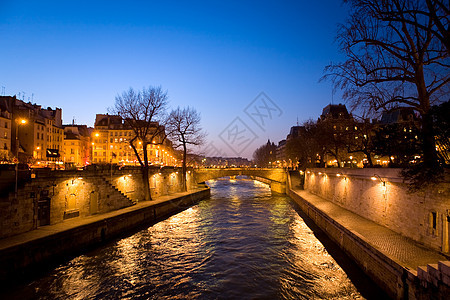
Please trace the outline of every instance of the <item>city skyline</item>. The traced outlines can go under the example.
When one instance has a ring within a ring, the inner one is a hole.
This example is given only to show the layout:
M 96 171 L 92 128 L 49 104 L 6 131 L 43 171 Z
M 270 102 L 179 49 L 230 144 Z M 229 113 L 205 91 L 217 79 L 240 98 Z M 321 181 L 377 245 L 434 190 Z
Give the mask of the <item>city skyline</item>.
M 208 133 L 208 141 L 228 156 L 241 156 L 251 158 L 254 149 L 269 139 L 277 142 L 285 138 L 291 126 L 319 116 L 323 108 L 331 102 L 342 102 L 338 95 L 333 96 L 330 82 L 318 82 L 327 63 L 341 59 L 334 38 L 338 23 L 345 20 L 347 12 L 339 1 L 326 1 L 319 4 L 290 2 L 282 5 L 266 1 L 257 5 L 243 4 L 235 2 L 215 5 L 170 3 L 166 4 L 140 4 L 132 2 L 123 7 L 116 4 L 101 2 L 94 4 L 81 2 L 76 5 L 48 1 L 35 4 L 7 1 L 1 4 L 0 31 L 10 47 L 2 47 L 0 54 L 3 58 L 1 79 L 2 93 L 46 106 L 63 108 L 63 123 L 70 124 L 75 118 L 75 123 L 93 126 L 95 114 L 108 112 L 108 108 L 113 106 L 115 96 L 130 87 L 137 89 L 151 85 L 159 86 L 168 91 L 171 108 L 190 105 L 201 113 L 203 126 Z M 273 119 L 267 119 L 263 127 L 252 117 L 249 107 L 262 93 L 280 109 Z M 236 148 L 226 144 L 225 130 L 235 125 L 246 125 L 253 134 L 247 147 Z

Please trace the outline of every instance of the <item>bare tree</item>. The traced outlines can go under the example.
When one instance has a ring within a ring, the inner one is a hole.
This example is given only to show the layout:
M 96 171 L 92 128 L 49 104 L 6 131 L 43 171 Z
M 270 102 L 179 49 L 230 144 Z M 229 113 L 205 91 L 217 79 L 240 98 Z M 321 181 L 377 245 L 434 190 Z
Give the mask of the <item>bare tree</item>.
M 165 130 L 163 125 L 168 101 L 167 93 L 162 91 L 161 87 L 150 87 L 148 88 L 143 88 L 142 91 L 136 91 L 131 88 L 120 95 L 116 96 L 115 105 L 111 112 L 122 117 L 126 125 L 134 131 L 134 137 L 130 139 L 129 143 L 134 152 L 142 170 L 142 177 L 144 188 L 144 194 L 145 200 L 151 200 L 151 195 L 149 181 L 149 169 L 148 146 L 152 144 L 162 144 L 165 138 Z
M 188 107 L 182 109 L 179 107 L 171 112 L 168 117 L 167 126 L 168 135 L 174 143 L 174 147 L 177 148 L 181 147 L 183 151 L 182 168 L 182 179 L 183 191 L 187 190 L 186 180 L 187 164 L 187 156 L 188 146 L 198 146 L 203 144 L 206 136 L 206 134 L 202 129 L 200 124 L 201 118 L 199 113 L 193 108 Z
M 339 28 L 337 39 L 347 58 L 345 62 L 327 66 L 325 78 L 332 78 L 336 88 L 344 89 L 344 98 L 352 103 L 352 108 L 367 108 L 372 111 L 385 110 L 398 106 L 412 106 L 421 116 L 423 139 L 423 164 L 432 169 L 438 167 L 433 130 L 433 124 L 430 112 L 432 104 L 447 100 L 450 80 L 449 71 L 449 53 L 446 47 L 448 32 L 448 5 L 441 1 L 429 0 L 412 1 L 408 0 L 391 0 L 387 1 L 369 0 L 343 0 L 351 5 L 350 19 Z M 438 11 L 432 12 L 433 6 Z M 447 26 L 442 32 L 442 26 Z

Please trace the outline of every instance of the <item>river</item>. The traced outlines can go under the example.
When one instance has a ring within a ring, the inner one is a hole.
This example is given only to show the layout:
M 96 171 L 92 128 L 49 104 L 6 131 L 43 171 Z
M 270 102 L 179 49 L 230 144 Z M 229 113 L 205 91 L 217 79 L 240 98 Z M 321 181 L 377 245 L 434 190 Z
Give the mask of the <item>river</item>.
M 342 260 L 347 274 L 323 244 L 333 244 L 315 230 L 310 229 L 289 197 L 272 195 L 268 186 L 256 181 L 239 179 L 235 180 L 216 180 L 207 182 L 211 189 L 211 198 L 128 237 L 116 240 L 72 259 L 40 277 L 13 289 L 8 296 L 12 298 L 59 299 L 361 299 L 375 297 L 378 290 L 370 281 L 360 281 L 363 276 L 343 254 L 335 249 L 337 260 Z

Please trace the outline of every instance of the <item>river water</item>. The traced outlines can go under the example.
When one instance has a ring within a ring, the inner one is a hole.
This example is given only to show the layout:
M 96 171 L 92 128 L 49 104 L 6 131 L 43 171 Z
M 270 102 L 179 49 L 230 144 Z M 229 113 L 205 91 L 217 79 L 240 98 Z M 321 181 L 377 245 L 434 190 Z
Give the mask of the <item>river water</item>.
M 361 288 L 357 289 L 347 275 L 300 216 L 291 200 L 285 196 L 273 196 L 267 185 L 251 180 L 217 180 L 207 182 L 211 187 L 211 198 L 133 235 L 113 242 L 79 256 L 59 266 L 54 270 L 15 289 L 9 296 L 13 298 L 58 299 L 362 299 Z

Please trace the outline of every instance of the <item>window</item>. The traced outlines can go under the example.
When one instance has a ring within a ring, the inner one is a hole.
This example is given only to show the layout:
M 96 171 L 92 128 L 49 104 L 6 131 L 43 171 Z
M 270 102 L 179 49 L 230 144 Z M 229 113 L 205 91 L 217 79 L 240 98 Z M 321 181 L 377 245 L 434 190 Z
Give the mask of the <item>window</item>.
M 431 225 L 433 229 L 436 229 L 437 227 L 437 213 L 435 212 L 431 212 L 431 222 L 430 226 Z
M 37 134 L 37 139 L 41 138 L 40 137 L 39 131 Z
M 5 121 L 5 128 L 8 128 L 8 122 Z
M 436 211 L 431 211 L 429 215 L 429 233 L 434 236 L 436 236 L 438 235 L 437 222 L 437 216 L 438 216 Z

